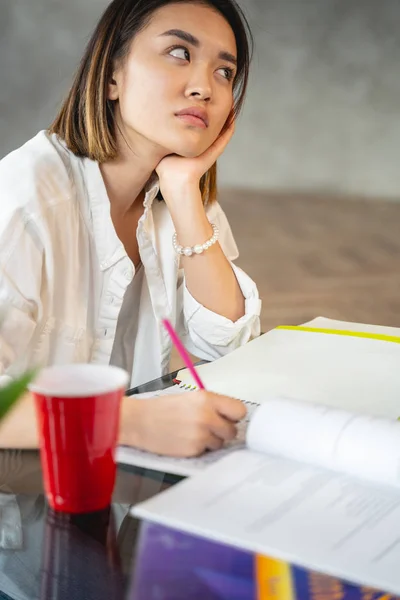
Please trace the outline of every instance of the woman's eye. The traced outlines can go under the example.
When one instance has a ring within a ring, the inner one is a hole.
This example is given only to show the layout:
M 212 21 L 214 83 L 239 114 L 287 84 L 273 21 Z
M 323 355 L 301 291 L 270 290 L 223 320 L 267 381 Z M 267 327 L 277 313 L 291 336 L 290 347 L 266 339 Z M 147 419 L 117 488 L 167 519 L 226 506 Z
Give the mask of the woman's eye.
M 217 70 L 222 74 L 223 77 L 229 81 L 231 81 L 232 80 L 234 76 L 234 70 L 227 67 Z
M 180 59 L 188 61 L 190 60 L 190 56 L 189 52 L 186 48 L 182 47 L 175 47 L 169 51 L 169 54 L 174 57 Z

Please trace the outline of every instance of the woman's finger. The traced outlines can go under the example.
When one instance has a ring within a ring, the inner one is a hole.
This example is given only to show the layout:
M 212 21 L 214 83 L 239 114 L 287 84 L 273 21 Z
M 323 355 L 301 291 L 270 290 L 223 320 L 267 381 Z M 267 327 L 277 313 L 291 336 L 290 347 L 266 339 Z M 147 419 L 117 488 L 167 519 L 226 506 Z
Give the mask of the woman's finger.
M 231 441 L 236 437 L 237 433 L 237 428 L 234 423 L 216 413 L 210 421 L 209 425 L 211 433 L 216 436 L 224 442 Z
M 214 164 L 225 149 L 232 137 L 235 129 L 234 121 L 225 132 L 217 138 L 213 144 L 202 154 L 204 160 L 210 163 L 210 165 Z
M 205 442 L 205 449 L 213 451 L 221 449 L 222 446 L 224 442 L 224 440 L 217 436 L 210 432 Z

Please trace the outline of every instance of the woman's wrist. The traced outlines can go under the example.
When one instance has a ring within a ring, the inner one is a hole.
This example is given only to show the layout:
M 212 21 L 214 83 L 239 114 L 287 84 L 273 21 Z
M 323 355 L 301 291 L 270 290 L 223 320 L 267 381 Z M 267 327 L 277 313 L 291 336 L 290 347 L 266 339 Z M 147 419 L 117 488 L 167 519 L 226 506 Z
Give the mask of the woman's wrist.
M 142 422 L 143 418 L 143 403 L 139 398 L 124 396 L 121 402 L 120 421 L 118 443 L 122 445 L 127 445 L 137 447 L 141 447 L 141 433 L 143 430 L 143 426 Z
M 192 199 L 192 201 L 196 201 L 201 200 L 200 182 L 197 180 L 190 180 L 178 181 L 174 181 L 169 184 L 165 184 L 160 180 L 160 189 L 164 199 L 168 206 L 173 205 L 178 205 L 178 206 L 188 198 Z
M 179 244 L 185 247 L 202 244 L 212 237 L 213 233 L 213 229 L 207 217 L 205 209 L 202 200 L 200 191 L 195 194 L 189 192 L 186 196 L 180 189 L 175 196 L 173 202 L 166 202 L 170 212 Z
M 185 256 L 190 257 L 190 256 L 202 254 L 217 242 L 219 237 L 219 228 L 215 224 L 211 224 L 213 231 L 213 235 L 204 242 L 202 243 L 197 242 L 192 246 L 185 246 L 181 245 L 178 239 L 177 232 L 174 233 L 172 240 L 173 247 L 176 253 L 181 256 Z

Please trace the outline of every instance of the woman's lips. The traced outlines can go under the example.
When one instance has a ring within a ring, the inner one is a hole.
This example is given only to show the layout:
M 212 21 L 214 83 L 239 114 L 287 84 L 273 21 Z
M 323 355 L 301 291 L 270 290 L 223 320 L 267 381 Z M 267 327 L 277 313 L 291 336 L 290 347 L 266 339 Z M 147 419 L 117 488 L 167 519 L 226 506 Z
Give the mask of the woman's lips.
M 206 123 L 200 118 L 196 116 L 188 114 L 177 114 L 176 116 L 181 120 L 189 125 L 204 129 L 208 128 L 207 127 Z

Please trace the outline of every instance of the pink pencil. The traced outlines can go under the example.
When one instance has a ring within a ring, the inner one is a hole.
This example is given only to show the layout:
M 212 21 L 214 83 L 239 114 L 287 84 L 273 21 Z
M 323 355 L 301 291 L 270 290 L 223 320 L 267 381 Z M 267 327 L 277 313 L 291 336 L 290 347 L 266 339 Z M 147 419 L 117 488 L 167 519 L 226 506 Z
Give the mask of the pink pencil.
M 172 325 L 168 319 L 163 319 L 162 321 L 170 336 L 172 341 L 184 362 L 185 365 L 189 370 L 199 389 L 205 389 L 205 388 L 191 360 L 189 355 L 183 345 Z

